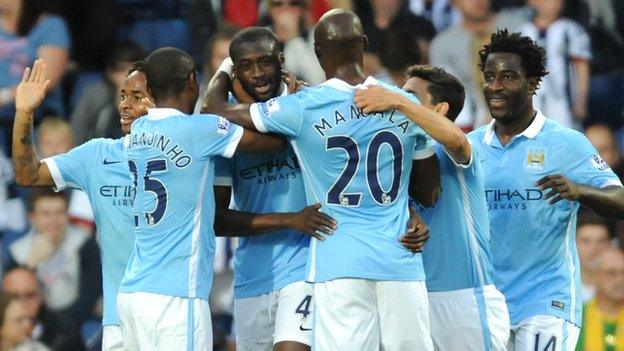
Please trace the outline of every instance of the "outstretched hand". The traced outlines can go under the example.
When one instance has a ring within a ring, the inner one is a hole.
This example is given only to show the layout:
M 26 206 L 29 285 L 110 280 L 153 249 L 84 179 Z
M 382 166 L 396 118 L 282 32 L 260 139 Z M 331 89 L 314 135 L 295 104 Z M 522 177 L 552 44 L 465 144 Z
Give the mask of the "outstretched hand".
M 306 207 L 299 212 L 295 213 L 290 217 L 288 225 L 291 228 L 299 232 L 307 234 L 314 237 L 319 240 L 323 240 L 325 239 L 323 235 L 332 235 L 337 225 L 336 220 L 320 211 L 321 206 L 319 203 L 311 206 Z
M 402 95 L 400 95 L 380 86 L 375 85 L 371 85 L 364 89 L 360 89 L 356 90 L 354 100 L 357 107 L 367 114 L 373 112 L 385 111 L 396 107 Z
M 551 190 L 543 197 L 546 200 L 550 199 L 549 204 L 554 204 L 564 199 L 574 201 L 580 199 L 581 191 L 579 185 L 568 179 L 564 175 L 559 174 L 545 176 L 537 181 L 535 184 L 541 191 Z
M 50 85 L 50 80 L 46 79 L 47 65 L 43 59 L 37 59 L 34 63 L 32 69 L 28 66 L 25 70 L 21 81 L 16 90 L 15 103 L 16 110 L 27 111 L 34 111 L 42 104 Z

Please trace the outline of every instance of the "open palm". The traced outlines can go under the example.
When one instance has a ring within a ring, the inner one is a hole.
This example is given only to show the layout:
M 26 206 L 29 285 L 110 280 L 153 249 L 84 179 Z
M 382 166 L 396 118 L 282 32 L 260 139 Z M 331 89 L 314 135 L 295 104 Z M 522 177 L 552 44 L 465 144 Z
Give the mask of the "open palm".
M 50 84 L 50 80 L 46 78 L 47 65 L 43 59 L 37 59 L 34 63 L 32 69 L 28 67 L 24 70 L 23 78 L 22 79 L 16 90 L 15 102 L 16 110 L 22 110 L 33 111 L 39 107 L 44 99 L 47 91 Z

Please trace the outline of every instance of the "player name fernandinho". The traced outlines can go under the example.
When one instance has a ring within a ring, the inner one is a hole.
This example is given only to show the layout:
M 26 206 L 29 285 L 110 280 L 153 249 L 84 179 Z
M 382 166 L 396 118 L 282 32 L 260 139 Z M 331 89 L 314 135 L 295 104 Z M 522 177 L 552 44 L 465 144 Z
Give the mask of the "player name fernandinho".
M 152 147 L 159 150 L 174 163 L 177 168 L 183 168 L 189 165 L 192 160 L 191 158 L 180 145 L 164 135 L 159 133 L 153 133 L 143 132 L 139 134 L 131 134 L 129 149 L 144 147 Z
M 326 137 L 325 132 L 331 130 L 335 127 L 343 123 L 346 123 L 364 118 L 377 117 L 385 120 L 393 124 L 401 130 L 403 134 L 406 134 L 411 123 L 403 118 L 399 121 L 395 120 L 394 117 L 396 109 L 394 109 L 382 112 L 377 112 L 366 114 L 355 106 L 351 105 L 349 111 L 344 111 L 334 110 L 333 115 L 321 117 L 318 124 L 313 125 L 316 131 L 321 137 Z

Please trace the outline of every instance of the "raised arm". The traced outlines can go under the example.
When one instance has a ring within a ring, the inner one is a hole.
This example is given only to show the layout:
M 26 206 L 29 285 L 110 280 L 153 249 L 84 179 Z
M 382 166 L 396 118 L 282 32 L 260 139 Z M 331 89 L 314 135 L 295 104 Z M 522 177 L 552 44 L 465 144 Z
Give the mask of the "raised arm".
M 35 61 L 32 70 L 26 67 L 22 80 L 17 88 L 15 101 L 16 109 L 12 140 L 13 152 L 12 156 L 15 172 L 15 178 L 17 183 L 22 186 L 53 186 L 54 182 L 46 164 L 41 162 L 36 153 L 33 141 L 33 119 L 34 113 L 43 101 L 46 93 L 50 85 L 50 80 L 46 79 L 47 66 L 44 60 L 39 59 Z
M 202 105 L 202 113 L 209 113 L 219 115 L 224 117 L 230 121 L 251 130 L 255 131 L 256 129 L 249 113 L 249 104 L 228 104 L 228 93 L 231 89 L 231 74 L 232 66 L 231 59 L 227 58 L 221 65 L 208 84 Z
M 422 105 L 414 103 L 401 94 L 393 92 L 380 86 L 370 86 L 366 89 L 358 90 L 355 96 L 355 101 L 358 107 L 366 113 L 396 109 L 422 128 L 429 135 L 443 146 L 456 163 L 461 164 L 467 164 L 470 160 L 472 150 L 469 142 L 464 132 L 450 120 L 444 116 Z
M 231 193 L 231 187 L 227 186 L 215 186 L 214 189 L 216 205 L 215 220 L 215 231 L 218 236 L 253 236 L 267 232 L 286 229 L 291 229 L 314 237 L 320 240 L 324 240 L 324 235 L 332 235 L 337 223 L 329 216 L 319 211 L 321 206 L 318 204 L 306 207 L 298 213 L 275 213 L 259 214 L 229 209 L 229 205 Z

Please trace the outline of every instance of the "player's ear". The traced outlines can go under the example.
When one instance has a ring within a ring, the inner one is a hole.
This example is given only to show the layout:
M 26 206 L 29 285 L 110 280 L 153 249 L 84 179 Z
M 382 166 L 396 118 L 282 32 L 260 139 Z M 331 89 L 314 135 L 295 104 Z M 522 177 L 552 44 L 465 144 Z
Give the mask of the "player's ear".
M 532 77 L 528 78 L 528 91 L 530 95 L 533 95 L 539 88 L 539 78 L 537 77 Z
M 283 70 L 285 68 L 284 63 L 285 65 L 285 61 L 284 57 L 283 52 L 280 52 L 278 55 L 278 59 L 280 64 L 280 68 Z
M 195 71 L 194 71 L 189 74 L 188 82 L 189 88 L 193 91 L 198 88 L 197 72 Z
M 436 104 L 434 108 L 435 112 L 440 114 L 444 116 L 446 116 L 450 108 L 450 106 L 448 102 L 443 102 Z

